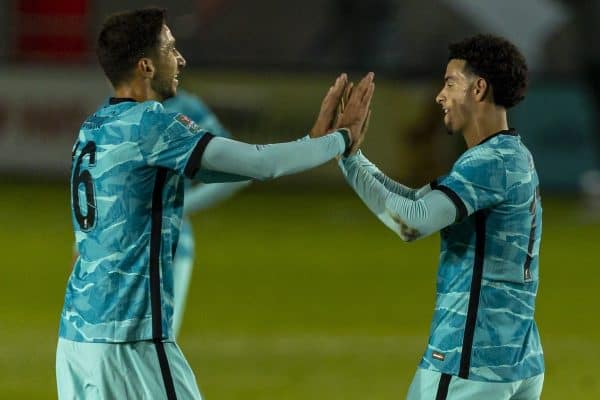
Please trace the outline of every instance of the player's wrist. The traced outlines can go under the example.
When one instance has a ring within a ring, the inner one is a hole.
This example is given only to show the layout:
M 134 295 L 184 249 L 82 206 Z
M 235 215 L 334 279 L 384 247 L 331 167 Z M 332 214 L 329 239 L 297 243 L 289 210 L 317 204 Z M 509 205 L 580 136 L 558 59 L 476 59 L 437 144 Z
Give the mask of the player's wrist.
M 349 156 L 352 149 L 352 144 L 353 144 L 349 129 L 345 128 L 338 128 L 336 131 L 341 134 L 344 140 L 345 146 L 344 150 L 343 157 L 347 157 Z

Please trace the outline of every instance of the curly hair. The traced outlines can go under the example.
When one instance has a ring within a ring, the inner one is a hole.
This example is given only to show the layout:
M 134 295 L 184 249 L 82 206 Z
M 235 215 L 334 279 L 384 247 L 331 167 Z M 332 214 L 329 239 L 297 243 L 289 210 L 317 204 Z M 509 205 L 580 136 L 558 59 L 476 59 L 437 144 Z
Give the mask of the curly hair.
M 96 51 L 99 62 L 110 82 L 116 87 L 130 77 L 133 69 L 140 58 L 153 56 L 157 48 L 161 30 L 166 18 L 166 10 L 158 8 L 151 7 L 114 14 L 108 17 L 103 24 L 98 38 Z
M 514 44 L 503 38 L 487 34 L 480 34 L 449 45 L 449 60 L 454 59 L 465 60 L 467 68 L 473 73 L 485 79 L 492 86 L 494 103 L 508 109 L 523 100 L 527 86 L 527 80 L 528 68 L 524 57 Z

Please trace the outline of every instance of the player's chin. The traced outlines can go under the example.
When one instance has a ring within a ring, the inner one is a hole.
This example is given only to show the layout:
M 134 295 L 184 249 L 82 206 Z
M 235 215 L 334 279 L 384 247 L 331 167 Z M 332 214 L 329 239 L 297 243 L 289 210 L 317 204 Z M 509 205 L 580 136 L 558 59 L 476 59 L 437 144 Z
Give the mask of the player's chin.
M 451 125 L 445 118 L 443 122 L 445 127 L 448 132 L 448 133 L 452 133 L 452 130 Z
M 170 89 L 162 91 L 162 93 L 161 93 L 164 100 L 171 98 L 176 96 L 177 92 L 177 90 L 176 86 L 174 86 L 170 88 Z
M 449 120 L 445 118 L 444 120 L 444 124 L 448 134 L 451 135 L 452 135 L 457 132 L 456 131 L 455 127 L 453 125 Z

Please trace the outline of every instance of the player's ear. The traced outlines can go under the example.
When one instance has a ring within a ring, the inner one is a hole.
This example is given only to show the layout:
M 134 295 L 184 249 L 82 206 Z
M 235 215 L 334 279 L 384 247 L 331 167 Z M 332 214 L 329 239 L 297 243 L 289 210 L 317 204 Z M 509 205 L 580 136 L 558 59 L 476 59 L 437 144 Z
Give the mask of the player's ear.
M 474 84 L 473 91 L 474 91 L 475 99 L 478 101 L 483 101 L 487 96 L 490 88 L 488 83 L 484 78 L 480 77 L 476 77 Z
M 137 69 L 141 76 L 145 78 L 153 78 L 155 71 L 155 67 L 153 64 L 152 60 L 149 58 L 143 57 L 138 61 L 137 65 Z

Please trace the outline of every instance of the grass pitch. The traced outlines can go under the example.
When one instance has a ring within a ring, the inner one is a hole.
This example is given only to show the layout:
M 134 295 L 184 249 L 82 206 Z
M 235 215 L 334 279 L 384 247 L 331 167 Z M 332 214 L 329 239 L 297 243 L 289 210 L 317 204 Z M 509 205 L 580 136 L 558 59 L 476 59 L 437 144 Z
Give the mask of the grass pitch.
M 407 245 L 376 220 L 349 190 L 284 192 L 280 184 L 259 184 L 217 208 L 194 216 L 198 255 L 180 345 L 194 369 L 205 399 L 304 399 L 403 399 L 425 345 L 433 308 L 439 240 L 436 236 Z M 0 235 L 4 256 L 4 272 L 0 284 L 0 398 L 21 399 L 55 399 L 54 355 L 65 284 L 70 269 L 72 237 L 67 186 L 0 183 Z M 541 282 L 537 308 L 537 318 L 546 355 L 546 378 L 543 399 L 600 399 L 600 326 L 597 317 L 600 258 L 597 251 L 600 226 L 582 223 L 576 201 L 544 197 L 544 227 L 541 258 Z

